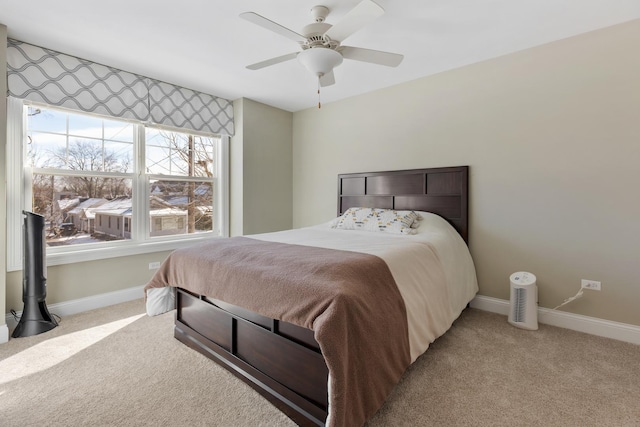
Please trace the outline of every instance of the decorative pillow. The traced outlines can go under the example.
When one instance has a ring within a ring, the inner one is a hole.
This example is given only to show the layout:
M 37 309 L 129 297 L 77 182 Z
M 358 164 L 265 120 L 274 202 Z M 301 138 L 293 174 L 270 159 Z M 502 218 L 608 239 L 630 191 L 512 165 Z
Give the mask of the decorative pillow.
M 349 209 L 340 216 L 332 227 L 338 229 L 353 230 L 378 231 L 399 234 L 415 234 L 416 230 L 410 227 L 416 221 L 419 215 L 412 211 L 400 211 L 388 209 L 368 208 L 357 207 Z
M 420 225 L 420 221 L 422 221 L 423 217 L 418 213 L 414 211 L 398 211 L 401 212 L 408 212 L 408 215 L 414 219 L 413 223 L 411 224 L 411 228 L 417 229 Z
M 396 211 L 402 214 L 406 214 L 407 215 L 415 221 L 420 221 L 424 218 L 418 212 L 414 211 L 408 211 L 404 210 L 406 211 Z

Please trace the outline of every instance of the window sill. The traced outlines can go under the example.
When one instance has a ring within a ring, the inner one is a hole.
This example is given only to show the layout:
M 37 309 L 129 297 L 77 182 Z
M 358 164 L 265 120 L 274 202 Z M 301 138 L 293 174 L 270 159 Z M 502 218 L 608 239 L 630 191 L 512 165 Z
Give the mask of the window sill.
M 73 263 L 91 261 L 150 253 L 164 251 L 174 250 L 212 239 L 221 238 L 218 236 L 210 234 L 207 236 L 157 241 L 147 241 L 142 243 L 128 242 L 124 242 L 120 245 L 113 245 L 106 247 L 79 248 L 72 251 L 64 252 L 49 253 L 46 257 L 46 266 L 64 265 Z M 22 270 L 22 265 L 9 265 L 6 271 L 18 271 Z

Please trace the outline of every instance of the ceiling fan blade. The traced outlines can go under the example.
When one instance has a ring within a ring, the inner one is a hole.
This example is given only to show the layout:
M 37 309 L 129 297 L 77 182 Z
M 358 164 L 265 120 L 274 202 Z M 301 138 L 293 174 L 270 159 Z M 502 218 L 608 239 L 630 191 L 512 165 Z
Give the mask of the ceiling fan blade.
M 307 39 L 303 36 L 294 31 L 253 12 L 247 12 L 239 14 L 239 16 L 244 19 L 287 38 L 297 42 L 306 42 Z
M 298 52 L 288 54 L 284 55 L 249 65 L 245 68 L 252 70 L 257 70 L 263 68 L 283 62 L 297 58 Z
M 343 46 L 338 49 L 344 58 L 353 60 L 367 62 L 392 67 L 398 66 L 403 61 L 404 55 L 387 52 L 361 48 L 348 46 Z
M 321 87 L 331 86 L 331 85 L 335 84 L 335 78 L 333 70 L 329 71 L 331 72 L 326 73 L 320 77 L 319 81 Z
M 331 27 L 325 34 L 327 36 L 331 39 L 336 40 L 341 42 L 351 35 L 383 14 L 384 14 L 384 9 L 380 6 L 371 0 L 363 0 L 343 17 L 340 21 Z

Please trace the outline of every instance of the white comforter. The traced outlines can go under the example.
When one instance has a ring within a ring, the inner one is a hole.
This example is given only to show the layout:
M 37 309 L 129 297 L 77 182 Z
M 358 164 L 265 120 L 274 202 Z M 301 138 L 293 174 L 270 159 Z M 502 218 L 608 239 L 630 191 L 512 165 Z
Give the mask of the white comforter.
M 405 303 L 407 313 L 411 362 L 421 355 L 436 338 L 446 332 L 478 290 L 475 268 L 466 244 L 454 228 L 442 218 L 431 213 L 421 212 L 423 218 L 415 235 L 395 234 L 366 231 L 332 229 L 329 223 L 300 229 L 246 236 L 254 239 L 360 252 L 378 256 L 386 262 L 394 278 Z M 170 288 L 150 289 L 147 295 L 147 311 L 149 315 L 159 314 L 169 309 L 168 305 L 172 304 Z

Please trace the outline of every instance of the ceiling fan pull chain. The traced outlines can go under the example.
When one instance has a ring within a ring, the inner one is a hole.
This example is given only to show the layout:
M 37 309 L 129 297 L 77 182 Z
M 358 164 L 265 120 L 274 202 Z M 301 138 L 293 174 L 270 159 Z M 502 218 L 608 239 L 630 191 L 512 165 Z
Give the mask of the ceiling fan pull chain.
M 317 91 L 318 95 L 318 109 L 322 108 L 321 107 L 320 96 L 320 86 L 321 88 L 320 81 L 320 77 L 322 76 L 318 76 L 318 87 Z

